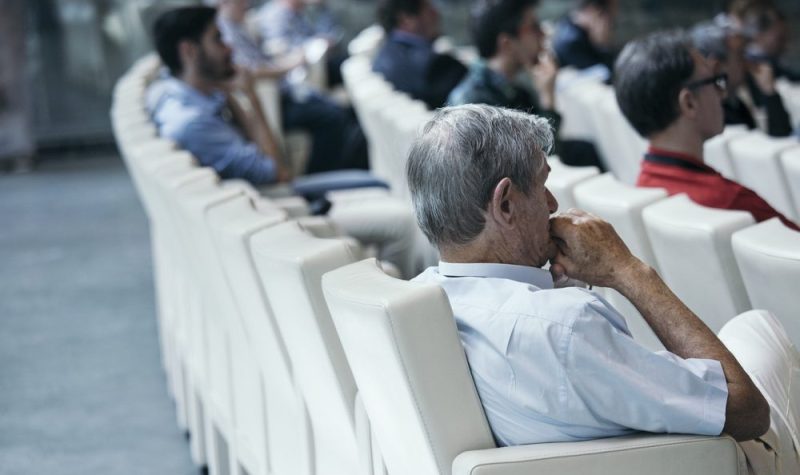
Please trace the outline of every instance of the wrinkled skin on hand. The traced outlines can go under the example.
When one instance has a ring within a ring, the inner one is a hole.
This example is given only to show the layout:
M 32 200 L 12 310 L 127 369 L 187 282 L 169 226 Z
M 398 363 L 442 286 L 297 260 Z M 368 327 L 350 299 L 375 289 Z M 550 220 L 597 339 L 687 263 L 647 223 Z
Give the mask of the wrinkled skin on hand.
M 583 281 L 592 285 L 614 288 L 619 285 L 626 270 L 638 262 L 610 224 L 603 220 L 582 210 L 572 209 L 553 216 L 550 221 L 550 235 L 559 250 L 551 261 L 551 272 L 556 282 L 565 276 Z

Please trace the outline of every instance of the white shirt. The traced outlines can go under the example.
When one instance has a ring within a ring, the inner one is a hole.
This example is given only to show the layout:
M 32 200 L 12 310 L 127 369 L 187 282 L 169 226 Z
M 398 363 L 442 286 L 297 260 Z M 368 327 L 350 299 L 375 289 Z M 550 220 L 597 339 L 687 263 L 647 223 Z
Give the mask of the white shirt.
M 500 264 L 457 264 L 440 262 L 439 267 L 431 267 L 413 280 L 441 284 L 449 298 L 476 387 L 497 442 L 502 446 L 591 439 L 623 435 L 636 431 L 717 435 L 721 433 L 725 419 L 727 385 L 720 363 L 714 360 L 683 359 L 669 352 L 653 352 L 633 341 L 623 317 L 602 298 L 585 289 L 573 288 L 554 289 L 550 272 L 537 268 Z

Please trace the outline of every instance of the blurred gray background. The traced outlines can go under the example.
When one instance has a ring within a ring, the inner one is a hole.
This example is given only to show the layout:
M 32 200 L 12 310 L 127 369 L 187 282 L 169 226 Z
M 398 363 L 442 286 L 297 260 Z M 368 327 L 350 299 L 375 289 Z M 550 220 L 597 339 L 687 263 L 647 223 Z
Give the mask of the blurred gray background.
M 19 46 L 3 48 L 15 52 L 10 56 L 0 54 L 0 71 L 6 71 L 0 78 L 0 110 L 17 107 L 16 137 L 29 140 L 16 145 L 19 154 L 29 152 L 35 147 L 40 153 L 69 147 L 113 143 L 108 115 L 111 91 L 116 80 L 134 60 L 150 50 L 148 35 L 150 25 L 159 12 L 179 4 L 196 3 L 201 1 L 168 0 L 0 0 L 0 45 L 15 42 Z M 722 8 L 723 0 L 622 0 L 615 41 L 621 45 L 628 39 L 657 28 L 687 26 L 712 16 Z M 337 13 L 349 38 L 374 21 L 375 0 L 327 0 Z M 444 31 L 459 44 L 469 43 L 467 23 L 471 0 L 437 0 L 443 13 Z M 542 0 L 539 11 L 542 20 L 557 20 L 573 3 L 568 0 Z M 800 22 L 800 0 L 778 0 L 793 27 Z M 800 35 L 794 35 L 787 60 L 791 64 L 800 66 Z M 12 129 L 0 122 L 0 127 L 9 133 Z M 255 7 L 265 0 L 254 0 Z M 31 124 L 26 131 L 21 130 L 25 124 Z

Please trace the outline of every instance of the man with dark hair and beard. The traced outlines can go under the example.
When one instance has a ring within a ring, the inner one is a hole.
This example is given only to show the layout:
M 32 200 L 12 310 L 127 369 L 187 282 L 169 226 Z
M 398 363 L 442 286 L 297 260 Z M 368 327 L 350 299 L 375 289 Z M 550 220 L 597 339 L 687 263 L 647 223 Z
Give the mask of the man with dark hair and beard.
M 224 43 L 216 22 L 216 9 L 208 7 L 185 7 L 166 12 L 156 20 L 153 33 L 156 49 L 172 76 L 161 82 L 148 102 L 152 116 L 158 127 L 160 135 L 173 140 L 196 157 L 202 165 L 214 168 L 222 178 L 243 178 L 256 185 L 286 181 L 290 178 L 288 170 L 281 162 L 280 151 L 267 123 L 254 89 L 252 77 L 244 70 L 237 71 L 233 66 L 231 49 Z M 238 88 L 251 102 L 251 111 L 248 115 L 231 93 Z

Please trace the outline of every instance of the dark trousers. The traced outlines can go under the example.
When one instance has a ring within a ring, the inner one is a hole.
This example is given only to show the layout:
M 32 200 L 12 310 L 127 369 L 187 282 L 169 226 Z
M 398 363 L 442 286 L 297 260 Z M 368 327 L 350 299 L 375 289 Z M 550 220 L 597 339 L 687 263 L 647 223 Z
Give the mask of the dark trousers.
M 311 92 L 301 101 L 295 99 L 289 91 L 284 91 L 281 95 L 282 118 L 284 129 L 288 131 L 299 130 L 310 133 L 312 137 L 312 145 L 306 173 L 314 173 L 332 170 L 342 167 L 343 155 L 348 119 L 347 111 L 329 99 L 316 92 Z

